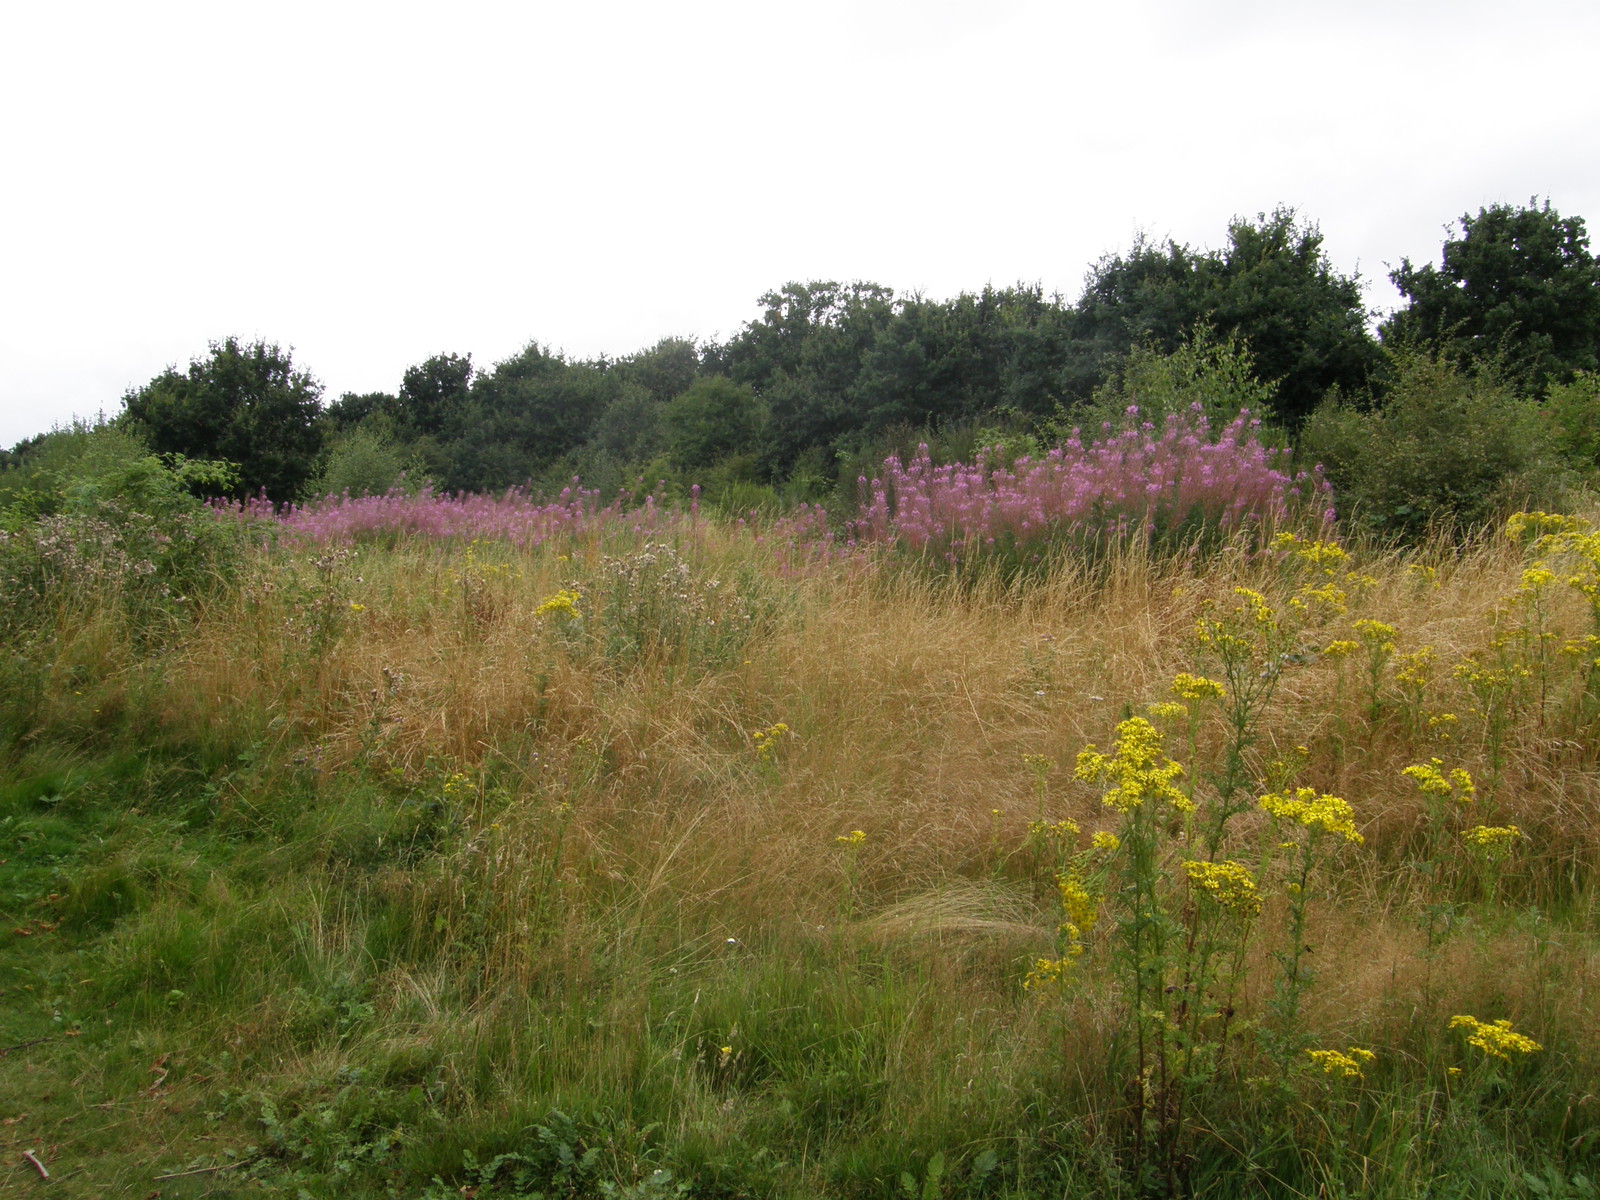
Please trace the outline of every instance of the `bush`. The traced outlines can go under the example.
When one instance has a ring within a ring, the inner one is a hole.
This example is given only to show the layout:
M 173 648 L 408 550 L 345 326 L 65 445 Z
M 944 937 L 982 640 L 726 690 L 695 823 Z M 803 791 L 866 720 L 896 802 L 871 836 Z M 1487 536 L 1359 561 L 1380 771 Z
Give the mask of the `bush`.
M 172 616 L 192 597 L 213 585 L 240 548 L 240 527 L 221 520 L 190 493 L 197 490 L 226 491 L 234 477 L 227 464 L 152 456 L 139 439 L 116 425 L 80 426 L 46 435 L 0 477 L 0 628 L 14 634 L 46 618 L 59 604 L 108 602 L 121 606 L 147 634 L 154 628 L 143 619 L 158 615 Z
M 1299 449 L 1302 460 L 1321 463 L 1335 487 L 1344 520 L 1412 541 L 1437 528 L 1463 533 L 1517 507 L 1554 507 L 1564 487 L 1555 446 L 1535 403 L 1518 397 L 1491 364 L 1462 369 L 1438 353 L 1407 349 L 1391 354 L 1391 385 L 1382 403 L 1364 410 L 1335 395 L 1316 408 L 1303 429 Z
M 1081 426 L 1086 432 L 1105 427 L 1120 429 L 1130 408 L 1136 408 L 1144 420 L 1158 423 L 1170 416 L 1190 414 L 1196 404 L 1213 427 L 1221 428 L 1243 409 L 1270 423 L 1273 418 L 1273 402 L 1278 390 L 1275 382 L 1264 382 L 1257 377 L 1255 361 L 1247 343 L 1234 332 L 1218 341 L 1210 327 L 1199 324 L 1177 350 L 1165 354 L 1150 346 L 1135 347 L 1119 365 L 1114 379 L 1098 388 L 1090 402 L 1073 413 L 1069 424 Z
M 400 484 L 407 473 L 408 461 L 384 428 L 369 421 L 340 438 L 331 450 L 325 466 L 314 486 L 319 495 L 348 495 L 353 498 L 383 495 Z
M 1543 407 L 1543 413 L 1556 449 L 1568 465 L 1588 476 L 1600 471 L 1600 374 L 1580 371 L 1569 383 L 1550 386 Z

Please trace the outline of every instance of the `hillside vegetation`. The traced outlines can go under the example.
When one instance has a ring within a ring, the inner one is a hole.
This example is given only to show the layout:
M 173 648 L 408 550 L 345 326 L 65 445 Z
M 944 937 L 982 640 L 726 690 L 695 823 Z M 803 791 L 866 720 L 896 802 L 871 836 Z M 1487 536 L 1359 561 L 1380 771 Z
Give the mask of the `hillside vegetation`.
M 1175 524 L 960 561 L 802 514 L 782 523 L 621 506 L 514 540 L 419 520 L 360 528 L 191 511 L 148 459 L 143 517 L 58 495 L 57 510 L 7 535 L 0 888 L 1 1150 L 9 1188 L 36 1178 L 27 1149 L 74 1195 L 633 1196 L 1589 1195 L 1600 1115 L 1596 1034 L 1600 542 L 1582 520 L 1538 516 L 1396 551 L 1258 513 L 1229 534 Z

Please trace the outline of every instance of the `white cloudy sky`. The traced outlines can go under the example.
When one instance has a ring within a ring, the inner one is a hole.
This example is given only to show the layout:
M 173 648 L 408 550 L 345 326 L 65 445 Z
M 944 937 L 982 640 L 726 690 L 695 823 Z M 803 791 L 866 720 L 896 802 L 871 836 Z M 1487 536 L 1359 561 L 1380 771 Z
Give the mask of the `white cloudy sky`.
M 1387 265 L 1437 258 L 1447 222 L 1482 205 L 1543 197 L 1600 227 L 1600 91 L 1592 84 L 1600 5 L 1583 2 L 1196 0 L 922 0 L 481 2 L 308 0 L 57 0 L 5 6 L 0 16 L 0 446 L 79 414 L 118 410 L 122 392 L 230 334 L 282 342 L 328 391 L 394 390 L 405 367 L 446 350 L 488 365 L 535 339 L 575 356 L 630 353 L 668 335 L 729 336 L 757 312 L 756 297 L 790 279 L 861 278 L 934 296 L 1028 280 L 1076 299 L 1089 264 L 1146 234 L 1218 246 L 1230 218 L 1289 205 L 1320 224 L 1335 266 L 1365 276 L 1374 308 L 1393 305 Z

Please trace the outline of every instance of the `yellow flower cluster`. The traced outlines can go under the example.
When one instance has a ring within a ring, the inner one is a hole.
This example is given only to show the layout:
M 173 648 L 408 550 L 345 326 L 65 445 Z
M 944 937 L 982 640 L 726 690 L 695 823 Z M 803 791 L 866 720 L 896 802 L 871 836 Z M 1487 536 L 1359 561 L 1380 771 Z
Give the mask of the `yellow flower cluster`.
M 1361 619 L 1352 623 L 1352 628 L 1360 640 L 1370 651 L 1380 654 L 1388 654 L 1393 652 L 1395 648 L 1394 639 L 1397 631 L 1392 625 L 1371 619 Z
M 1509 690 L 1518 679 L 1530 678 L 1532 672 L 1525 666 L 1516 663 L 1510 667 L 1486 666 L 1475 653 L 1456 665 L 1451 673 L 1481 697 L 1491 696 L 1496 693 Z
M 1414 780 L 1425 795 L 1451 798 L 1462 804 L 1471 803 L 1475 792 L 1475 785 L 1469 773 L 1464 768 L 1453 768 L 1446 775 L 1441 759 L 1432 758 L 1428 764 L 1416 764 L 1403 769 L 1401 774 Z
M 1492 862 L 1505 858 L 1525 836 L 1517 826 L 1493 827 L 1480 825 L 1464 831 L 1461 837 L 1486 859 Z
M 1300 589 L 1299 593 L 1288 601 L 1289 606 L 1298 613 L 1305 614 L 1312 603 L 1318 604 L 1333 614 L 1342 615 L 1348 610 L 1348 598 L 1346 592 L 1333 583 L 1325 583 L 1317 586 L 1308 585 Z
M 1313 1062 L 1327 1074 L 1347 1078 L 1363 1078 L 1363 1066 L 1375 1062 L 1376 1055 L 1371 1051 L 1356 1047 L 1350 1047 L 1348 1053 L 1332 1050 L 1310 1050 L 1306 1052 Z
M 1197 643 L 1225 659 L 1250 655 L 1260 642 L 1273 640 L 1280 632 L 1276 616 L 1263 595 L 1252 589 L 1237 586 L 1233 591 L 1241 598 L 1228 615 L 1220 619 L 1207 615 L 1202 616 L 1196 621 L 1195 635 Z
M 1115 833 L 1104 831 L 1094 833 L 1091 837 L 1091 846 L 1095 851 L 1108 854 L 1113 854 L 1120 849 L 1121 842 Z
M 1234 594 L 1240 597 L 1242 602 L 1238 610 L 1248 615 L 1255 624 L 1265 630 L 1277 630 L 1276 617 L 1264 596 L 1258 591 L 1243 586 L 1234 588 Z
M 458 799 L 466 797 L 474 793 L 476 789 L 474 782 L 470 776 L 464 773 L 457 772 L 450 775 L 444 782 L 442 789 L 443 795 L 450 799 Z
M 1146 712 L 1153 718 L 1159 720 L 1174 720 L 1187 717 L 1189 712 L 1187 706 L 1179 702 L 1163 701 L 1146 704 Z
M 1527 1054 L 1543 1050 L 1542 1046 L 1526 1036 L 1513 1031 L 1511 1021 L 1503 1019 L 1488 1024 L 1468 1015 L 1458 1015 L 1451 1018 L 1449 1028 L 1465 1030 L 1467 1044 L 1481 1051 L 1486 1055 L 1509 1061 L 1512 1053 Z
M 1037 958 L 1024 981 L 1024 987 L 1030 989 L 1063 981 L 1072 962 L 1069 957 L 1055 959 Z
M 1295 558 L 1320 568 L 1327 574 L 1332 574 L 1333 566 L 1346 562 L 1349 556 L 1344 549 L 1333 543 L 1319 541 L 1303 541 L 1293 533 L 1286 532 L 1275 535 L 1270 547 L 1275 551 L 1292 553 Z
M 845 835 L 840 835 L 835 838 L 836 843 L 852 847 L 857 847 L 864 843 L 867 837 L 864 831 L 857 829 Z
M 1522 541 L 1531 536 L 1535 538 L 1581 532 L 1588 526 L 1582 519 L 1562 514 L 1554 514 L 1540 511 L 1514 513 L 1507 520 L 1504 531 L 1509 540 Z
M 1091 745 L 1078 754 L 1073 778 L 1086 782 L 1107 782 L 1113 785 L 1101 798 L 1105 806 L 1125 813 L 1137 809 L 1147 800 L 1166 803 L 1177 811 L 1186 813 L 1193 810 L 1193 803 L 1175 784 L 1183 774 L 1183 767 L 1164 756 L 1162 734 L 1143 717 L 1133 717 L 1118 724 L 1114 755 L 1108 758 Z
M 1260 914 L 1262 902 L 1256 883 L 1249 870 L 1242 864 L 1230 860 L 1221 862 L 1197 861 L 1185 861 L 1182 865 L 1192 884 L 1218 906 L 1233 914 L 1244 917 L 1254 917 Z
M 763 763 L 771 761 L 780 743 L 791 732 L 787 724 L 779 722 L 763 730 L 752 731 L 751 737 L 756 747 L 758 760 Z
M 1409 654 L 1401 656 L 1397 661 L 1395 679 L 1400 685 L 1420 690 L 1426 688 L 1432 679 L 1436 653 L 1431 646 L 1425 646 Z
M 1260 806 L 1273 817 L 1297 822 L 1309 829 L 1327 831 L 1359 845 L 1365 839 L 1355 827 L 1353 810 L 1343 799 L 1327 794 L 1317 794 L 1314 788 L 1301 787 L 1295 790 L 1292 796 L 1286 793 L 1262 795 L 1259 800 Z
M 1361 650 L 1360 643 L 1348 640 L 1336 640 L 1323 649 L 1322 654 L 1327 657 L 1334 658 L 1346 657 Z
M 1053 823 L 1040 820 L 1030 821 L 1028 827 L 1029 836 L 1043 840 L 1065 841 L 1080 834 L 1080 827 L 1069 818 Z
M 1023 764 L 1037 774 L 1042 775 L 1047 773 L 1055 767 L 1055 761 L 1047 755 L 1026 753 L 1022 755 Z
M 536 607 L 534 615 L 539 617 L 554 615 L 568 620 L 577 619 L 580 615 L 577 606 L 582 597 L 576 590 L 563 588 L 544 600 Z
M 1542 589 L 1555 581 L 1557 577 L 1544 562 L 1540 561 L 1525 569 L 1522 573 L 1516 595 L 1527 598 L 1536 596 Z
M 1082 935 L 1087 933 L 1097 921 L 1100 902 L 1088 892 L 1076 876 L 1069 875 L 1057 877 L 1058 889 L 1066 922 L 1063 928 L 1075 945 L 1081 940 Z
M 1208 699 L 1224 699 L 1225 689 L 1221 683 L 1207 678 L 1186 673 L 1179 673 L 1174 678 L 1171 685 L 1171 692 L 1182 700 L 1193 701 Z
M 1600 638 L 1593 634 L 1589 634 L 1580 639 L 1567 639 L 1560 650 L 1563 655 L 1589 658 L 1594 665 L 1600 666 Z

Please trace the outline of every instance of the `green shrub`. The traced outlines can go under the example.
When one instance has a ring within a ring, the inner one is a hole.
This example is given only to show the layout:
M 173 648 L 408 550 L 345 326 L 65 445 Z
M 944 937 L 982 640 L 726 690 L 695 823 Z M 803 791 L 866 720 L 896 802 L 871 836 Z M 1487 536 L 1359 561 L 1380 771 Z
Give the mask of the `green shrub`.
M 151 455 L 140 440 L 114 424 L 54 431 L 29 448 L 19 463 L 0 474 L 0 629 L 11 634 L 45 619 L 61 605 L 110 602 L 124 609 L 144 635 L 152 635 L 162 622 L 146 618 L 175 615 L 191 598 L 214 585 L 242 547 L 242 525 L 218 517 L 192 494 L 197 490 L 225 491 L 234 481 L 229 464 Z
M 1586 475 L 1591 475 L 1600 470 L 1600 374 L 1580 371 L 1570 382 L 1550 387 L 1546 395 L 1542 412 L 1556 448 L 1568 465 Z
M 1258 379 L 1254 358 L 1247 343 L 1234 332 L 1218 341 L 1209 326 L 1198 325 L 1179 348 L 1168 354 L 1148 346 L 1134 348 L 1120 364 L 1113 379 L 1096 390 L 1090 403 L 1072 412 L 1069 424 L 1082 427 L 1085 437 L 1096 436 L 1104 423 L 1117 430 L 1123 427 L 1129 407 L 1137 407 L 1141 420 L 1154 422 L 1158 429 L 1167 416 L 1189 413 L 1197 403 L 1214 431 L 1222 429 L 1244 408 L 1263 421 L 1272 420 L 1276 383 Z M 1062 440 L 1071 430 L 1051 430 L 1051 441 Z
M 1514 507 L 1553 507 L 1564 488 L 1556 447 L 1535 403 L 1520 398 L 1489 364 L 1463 369 L 1436 353 L 1407 349 L 1391 354 L 1391 386 L 1381 403 L 1366 409 L 1333 395 L 1315 410 L 1303 428 L 1299 448 L 1302 461 L 1321 463 L 1334 485 L 1339 510 L 1346 521 L 1409 540 L 1441 527 L 1461 532 L 1482 525 Z
M 372 495 L 382 495 L 401 484 L 409 466 L 406 456 L 382 426 L 369 421 L 363 423 L 337 441 L 332 448 L 322 471 L 310 489 L 321 496 L 347 494 L 353 498 Z

